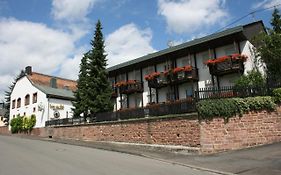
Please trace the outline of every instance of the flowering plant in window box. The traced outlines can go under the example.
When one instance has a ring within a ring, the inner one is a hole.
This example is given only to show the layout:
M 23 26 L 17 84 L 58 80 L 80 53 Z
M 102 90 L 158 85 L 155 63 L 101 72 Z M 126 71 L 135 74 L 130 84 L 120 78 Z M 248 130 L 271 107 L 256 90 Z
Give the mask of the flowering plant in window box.
M 242 54 L 239 54 L 235 53 L 237 54 L 228 55 L 213 59 L 210 59 L 203 63 L 209 66 L 212 65 L 214 65 L 219 63 L 224 62 L 228 60 L 240 60 L 244 62 L 246 61 L 248 57 L 247 56 Z
M 160 72 L 153 72 L 153 73 L 146 75 L 145 74 L 145 78 L 144 76 L 145 80 L 150 81 L 148 80 L 152 80 L 160 76 Z
M 127 85 L 127 82 L 125 81 L 120 81 L 116 83 L 115 86 L 115 87 L 119 87 Z

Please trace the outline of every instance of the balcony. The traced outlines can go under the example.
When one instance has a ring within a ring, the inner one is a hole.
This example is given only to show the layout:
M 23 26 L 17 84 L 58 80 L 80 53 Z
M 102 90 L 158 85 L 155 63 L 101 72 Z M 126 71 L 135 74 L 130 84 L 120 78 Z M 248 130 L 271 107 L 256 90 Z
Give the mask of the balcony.
M 196 81 L 198 81 L 199 80 L 198 75 L 198 69 L 193 67 L 191 67 L 189 71 L 182 70 L 182 71 L 175 72 L 172 78 L 172 80 L 171 78 L 173 84 L 179 84 L 187 82 Z
M 148 80 L 148 86 L 152 88 L 159 88 L 166 87 L 169 83 L 170 85 L 170 81 L 168 76 L 163 72 L 162 72 L 158 74 L 160 75 Z
M 187 66 L 175 68 L 171 70 L 159 73 L 160 72 L 155 72 L 149 75 L 146 75 L 145 78 L 148 82 L 148 86 L 151 88 L 161 88 L 170 85 L 175 84 L 179 84 L 187 82 L 196 81 L 198 81 L 198 69 L 193 67 L 189 65 L 187 65 Z
M 238 54 L 234 54 L 232 55 L 226 56 L 211 60 L 208 60 L 207 65 L 208 65 L 210 74 L 213 75 L 219 76 L 224 75 L 236 73 L 243 73 L 244 71 L 244 62 L 246 61 L 247 57 L 248 56 Z
M 116 87 L 120 89 L 119 90 L 120 94 L 125 94 L 142 93 L 143 91 L 143 82 L 142 82 L 135 80 L 127 80 L 129 81 L 120 82 L 116 83 Z

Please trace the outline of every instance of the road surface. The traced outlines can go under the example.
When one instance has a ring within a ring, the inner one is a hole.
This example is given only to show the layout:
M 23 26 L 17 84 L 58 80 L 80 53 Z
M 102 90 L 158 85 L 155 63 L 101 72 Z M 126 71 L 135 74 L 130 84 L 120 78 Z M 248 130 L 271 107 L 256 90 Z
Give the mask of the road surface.
M 121 153 L 102 150 L 84 147 L 37 140 L 24 139 L 22 138 L 7 136 L 0 136 L 0 175 L 81 175 L 157 175 L 214 175 L 214 173 L 190 168 L 185 166 L 178 165 L 138 156 Z

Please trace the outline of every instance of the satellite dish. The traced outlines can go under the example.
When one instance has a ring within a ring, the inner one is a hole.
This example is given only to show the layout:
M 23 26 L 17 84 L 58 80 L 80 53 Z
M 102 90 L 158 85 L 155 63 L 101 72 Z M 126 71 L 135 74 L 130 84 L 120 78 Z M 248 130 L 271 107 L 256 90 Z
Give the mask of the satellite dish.
M 167 44 L 169 48 L 174 46 L 174 42 L 170 40 L 167 42 Z

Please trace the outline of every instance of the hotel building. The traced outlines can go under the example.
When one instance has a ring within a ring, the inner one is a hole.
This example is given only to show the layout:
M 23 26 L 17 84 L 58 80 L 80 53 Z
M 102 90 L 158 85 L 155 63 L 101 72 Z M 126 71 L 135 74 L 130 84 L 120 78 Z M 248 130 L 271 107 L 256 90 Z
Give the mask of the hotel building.
M 201 38 L 197 39 L 144 56 L 112 67 L 108 68 L 109 75 L 109 79 L 112 85 L 113 90 L 112 99 L 115 105 L 115 111 L 122 109 L 144 107 L 150 104 L 164 103 L 172 101 L 178 101 L 188 99 L 194 97 L 194 93 L 201 88 L 230 86 L 234 85 L 235 80 L 255 67 L 255 62 L 254 46 L 251 42 L 254 36 L 262 32 L 266 32 L 262 20 L 248 24 L 235 27 Z

